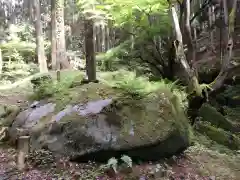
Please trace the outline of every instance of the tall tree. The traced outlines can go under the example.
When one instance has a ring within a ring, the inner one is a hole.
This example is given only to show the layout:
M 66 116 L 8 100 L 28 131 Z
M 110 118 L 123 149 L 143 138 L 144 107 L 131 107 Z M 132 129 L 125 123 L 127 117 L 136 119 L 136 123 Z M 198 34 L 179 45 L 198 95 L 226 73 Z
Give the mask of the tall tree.
M 189 32 L 190 26 L 190 0 L 184 0 L 183 2 L 185 7 L 184 11 L 184 16 L 185 16 L 184 20 L 187 43 L 188 49 L 193 56 L 185 56 L 183 45 L 183 41 L 182 34 L 178 17 L 174 4 L 171 3 L 171 1 L 168 1 L 170 5 L 173 22 L 176 38 L 177 39 L 173 42 L 175 50 L 176 63 L 180 64 L 183 70 L 185 79 L 188 84 L 189 93 L 193 93 L 193 98 L 189 102 L 189 109 L 192 103 L 196 108 L 195 110 L 199 109 L 204 101 L 200 100 L 200 101 L 196 103 L 196 98 L 203 96 L 201 95 L 206 95 L 206 91 L 199 85 L 198 77 L 198 73 L 196 67 L 193 60 L 195 47 L 193 45 L 190 30 Z M 224 26 L 226 34 L 225 47 L 225 53 L 222 64 L 220 72 L 214 81 L 210 85 L 212 93 L 222 87 L 226 78 L 231 74 L 231 71 L 236 67 L 232 67 L 230 62 L 232 58 L 233 41 L 234 23 L 236 12 L 237 0 L 234 1 L 229 15 L 227 9 L 226 2 L 223 1 L 224 7 L 224 22 L 229 25 Z M 192 120 L 194 120 L 196 116 L 192 116 Z
M 85 46 L 86 64 L 86 71 L 89 83 L 90 82 L 95 82 L 96 80 L 96 61 L 95 57 L 94 40 L 93 23 L 94 22 L 90 19 L 86 19 L 84 23 L 85 35 Z
M 2 56 L 2 52 L 0 47 L 0 78 L 2 74 L 3 63 Z
M 66 52 L 65 32 L 64 17 L 64 0 L 58 0 L 54 1 L 56 2 L 55 6 L 56 10 L 56 46 L 56 58 L 59 62 L 62 68 L 65 69 L 70 68 L 70 64 L 67 59 Z M 57 63 L 58 65 L 58 62 Z
M 55 70 L 57 69 L 56 48 L 56 0 L 51 0 L 51 59 L 52 69 Z
M 34 15 L 35 15 L 34 19 L 35 23 L 36 37 L 36 49 L 37 55 L 39 66 L 40 72 L 46 72 L 48 71 L 46 58 L 45 54 L 44 45 L 44 41 L 42 29 L 41 17 L 41 13 L 40 11 L 41 7 L 40 2 L 39 0 L 34 0 Z

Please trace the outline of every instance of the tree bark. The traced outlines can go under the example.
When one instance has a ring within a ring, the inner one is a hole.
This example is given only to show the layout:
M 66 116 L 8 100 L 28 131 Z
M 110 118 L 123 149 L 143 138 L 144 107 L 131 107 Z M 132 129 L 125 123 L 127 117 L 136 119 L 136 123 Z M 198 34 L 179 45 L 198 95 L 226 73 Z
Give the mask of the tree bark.
M 223 84 L 225 80 L 231 72 L 230 62 L 232 58 L 233 44 L 233 39 L 234 27 L 236 12 L 237 4 L 237 0 L 233 0 L 233 5 L 230 13 L 227 18 L 225 16 L 225 22 L 226 22 L 228 18 L 228 22 L 229 26 L 225 26 L 228 30 L 227 41 L 226 48 L 223 61 L 222 63 L 221 70 L 219 74 L 215 80 L 211 83 L 211 87 L 213 90 L 214 91 L 218 90 Z M 226 7 L 228 7 L 224 5 L 224 9 Z M 225 1 L 225 0 L 223 2 L 227 3 Z M 226 9 L 224 12 L 226 13 Z M 224 30 L 227 31 L 226 29 Z
M 34 3 L 34 7 L 35 21 L 36 39 L 36 51 L 38 59 L 39 66 L 40 72 L 48 72 L 47 63 L 45 53 L 44 46 L 44 42 L 42 29 L 41 16 L 40 7 L 40 2 L 39 0 L 35 0 Z
M 197 95 L 201 95 L 202 92 L 199 85 L 198 79 L 195 74 L 194 71 L 195 70 L 192 70 L 187 60 L 185 55 L 183 46 L 182 35 L 178 19 L 178 16 L 176 10 L 174 6 L 170 4 L 171 6 L 172 20 L 173 18 L 174 27 L 176 36 L 176 40 L 174 42 L 177 63 L 181 65 L 181 67 L 184 71 L 183 72 L 184 74 L 182 78 L 184 79 L 182 81 L 188 84 L 188 92 L 191 93 L 195 91 L 195 92 Z
M 208 11 L 209 21 L 209 27 L 212 27 L 213 25 L 213 18 L 214 20 L 213 16 L 213 12 L 214 14 L 212 7 L 210 7 L 212 6 L 208 7 Z M 214 35 L 213 32 L 215 31 L 209 28 L 210 30 L 210 40 L 211 48 L 214 48 Z
M 56 0 L 51 0 L 51 60 L 52 70 L 57 70 L 57 66 L 56 51 Z
M 2 52 L 0 48 L 0 78 L 2 76 L 3 62 L 2 56 Z
M 90 19 L 86 19 L 84 23 L 85 27 L 85 44 L 86 62 L 86 71 L 89 83 L 90 82 L 95 82 L 96 80 L 96 61 L 95 57 L 94 40 L 93 25 L 93 21 Z
M 56 36 L 56 58 L 58 62 L 59 60 L 62 69 L 66 69 L 70 68 L 70 64 L 67 59 L 66 52 L 65 32 L 64 19 L 64 0 L 56 0 Z
M 105 52 L 109 50 L 110 48 L 110 41 L 109 30 L 109 26 L 107 25 L 105 29 L 105 41 L 106 47 L 105 48 Z
M 191 11 L 190 6 L 191 8 L 190 4 L 190 0 L 184 0 L 184 9 L 185 9 L 184 13 L 185 21 L 184 20 L 185 24 L 185 31 L 187 42 L 188 50 L 187 57 L 187 61 L 191 63 L 192 65 L 196 60 L 196 48 L 194 46 L 192 38 L 190 22 L 190 9 Z

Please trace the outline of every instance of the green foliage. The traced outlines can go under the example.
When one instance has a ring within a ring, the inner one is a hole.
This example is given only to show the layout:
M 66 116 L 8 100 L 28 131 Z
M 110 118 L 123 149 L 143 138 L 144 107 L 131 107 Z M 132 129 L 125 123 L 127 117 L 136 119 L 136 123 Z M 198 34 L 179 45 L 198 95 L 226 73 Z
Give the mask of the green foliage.
M 225 91 L 224 92 L 222 95 L 225 97 L 227 97 L 235 99 L 240 99 L 240 85 L 234 85 L 236 86 L 231 86 Z
M 105 71 L 114 71 L 118 70 L 122 66 L 126 65 L 129 59 L 128 60 L 129 53 L 127 49 L 129 45 L 129 42 L 125 42 L 123 43 L 122 43 L 118 46 L 109 50 L 105 53 L 100 54 L 96 57 L 100 70 Z
M 25 23 L 22 24 L 12 25 L 11 24 L 7 31 L 8 35 L 5 41 L 2 41 L 4 42 L 0 44 L 0 49 L 2 50 L 3 62 L 3 70 L 1 78 L 1 83 L 3 84 L 7 84 L 12 83 L 32 74 L 38 72 L 38 67 L 34 64 L 36 44 L 35 42 L 34 31 L 34 27 L 29 24 Z M 45 48 L 49 50 L 50 44 L 50 43 L 46 41 L 45 42 Z
M 126 163 L 128 167 L 132 168 L 132 160 L 129 156 L 123 155 L 122 154 L 121 160 L 125 163 Z
M 141 97 L 146 96 L 154 92 L 160 91 L 164 92 L 169 90 L 179 97 L 180 101 L 181 102 L 183 107 L 187 107 L 186 98 L 186 94 L 182 89 L 182 88 L 176 85 L 176 82 L 166 81 L 168 80 L 162 80 L 155 82 L 150 82 L 148 78 L 143 76 L 141 76 L 137 77 L 135 72 L 131 72 L 124 70 L 120 70 L 115 72 L 110 72 L 104 73 L 100 75 L 102 81 L 111 86 L 116 88 L 123 89 L 130 94 Z
M 116 174 L 117 171 L 117 168 L 118 160 L 114 157 L 113 157 L 109 159 L 107 165 L 108 168 L 112 168 Z
M 109 159 L 107 164 L 100 167 L 103 169 L 108 169 L 112 168 L 113 169 L 115 173 L 117 173 L 118 165 L 118 159 L 117 159 L 114 157 L 113 157 Z M 123 160 L 121 161 L 127 165 L 127 167 L 133 168 L 132 167 L 132 161 L 131 157 L 130 157 L 126 155 L 121 155 L 123 156 L 119 159 Z
M 35 100 L 39 100 L 55 96 L 59 96 L 62 97 L 68 95 L 68 91 L 69 89 L 76 80 L 80 80 L 84 77 L 83 76 L 70 74 L 71 75 L 65 76 L 62 75 L 61 78 L 60 82 L 56 81 L 57 80 L 49 81 L 44 81 L 36 88 L 34 92 L 30 97 L 30 99 Z M 79 79 L 76 79 L 77 78 Z
M 0 48 L 2 49 L 3 53 L 3 57 L 8 57 L 12 54 L 11 53 L 15 51 L 25 53 L 34 53 L 35 51 L 36 46 L 34 41 L 33 32 L 32 26 L 31 26 L 27 24 L 21 24 L 19 25 L 12 25 L 10 26 L 8 31 L 9 34 L 8 39 L 6 43 L 0 44 Z

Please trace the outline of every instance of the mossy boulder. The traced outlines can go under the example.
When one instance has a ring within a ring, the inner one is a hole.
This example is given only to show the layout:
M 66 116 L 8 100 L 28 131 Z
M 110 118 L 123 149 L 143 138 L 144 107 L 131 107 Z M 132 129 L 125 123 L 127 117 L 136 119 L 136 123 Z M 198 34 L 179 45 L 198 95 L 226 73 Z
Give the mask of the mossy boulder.
M 239 150 L 240 148 L 240 140 L 239 136 L 233 134 L 229 132 L 222 130 L 224 129 L 218 128 L 213 126 L 208 122 L 199 121 L 197 124 L 197 128 L 198 132 L 199 132 L 206 135 L 212 140 L 218 143 L 226 146 L 230 149 L 235 150 Z
M 103 84 L 89 83 L 78 88 L 74 88 L 69 91 L 67 96 L 57 96 L 48 100 L 48 104 L 38 107 L 30 108 L 20 113 L 11 127 L 13 133 L 17 129 L 21 129 L 28 133 L 31 137 L 31 144 L 33 148 L 47 148 L 56 153 L 60 153 L 69 156 L 75 160 L 83 161 L 94 160 L 105 161 L 114 156 L 118 156 L 125 154 L 135 159 L 152 160 L 163 158 L 173 155 L 189 146 L 191 138 L 191 128 L 178 97 L 172 93 L 170 89 L 161 89 L 144 97 L 139 98 L 135 98 L 125 91 L 113 88 Z
M 240 132 L 240 125 L 237 123 L 233 122 L 225 117 L 215 109 L 215 108 L 208 104 L 203 104 L 199 111 L 199 116 L 202 117 L 202 120 L 205 121 L 209 122 L 214 125 L 214 126 L 219 127 L 227 131 L 234 132 Z

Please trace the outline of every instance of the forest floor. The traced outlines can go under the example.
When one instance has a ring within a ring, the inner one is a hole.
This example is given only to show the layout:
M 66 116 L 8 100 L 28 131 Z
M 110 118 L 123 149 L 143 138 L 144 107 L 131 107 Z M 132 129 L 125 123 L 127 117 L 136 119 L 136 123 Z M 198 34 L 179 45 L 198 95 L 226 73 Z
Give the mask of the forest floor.
M 142 163 L 133 165 L 133 166 L 130 172 L 119 172 L 117 176 L 118 177 L 110 178 L 100 169 L 100 165 L 90 162 L 86 164 L 80 163 L 73 163 L 64 158 L 53 157 L 50 152 L 44 151 L 44 153 L 40 151 L 29 155 L 26 162 L 26 167 L 24 171 L 18 171 L 16 163 L 17 155 L 17 150 L 5 144 L 0 144 L 0 180 L 38 180 L 69 179 L 84 180 L 105 180 L 109 179 L 128 180 L 182 180 L 182 179 L 189 180 L 239 180 L 240 174 L 240 154 L 226 151 L 220 153 L 222 147 L 216 145 L 205 137 L 197 142 L 194 146 L 189 147 L 183 154 L 173 158 L 156 162 Z M 0 96 L 0 104 L 7 104 L 11 105 L 27 106 L 26 95 L 21 92 L 11 91 L 1 91 Z M 207 143 L 201 143 L 204 141 L 210 141 Z M 207 146 L 211 146 L 211 148 L 207 148 Z
M 17 151 L 11 147 L 4 145 L 0 145 L 0 180 L 15 180 L 19 179 L 30 180 L 51 180 L 56 179 L 91 180 L 98 179 L 106 180 L 110 179 L 127 180 L 166 180 L 170 179 L 175 180 L 213 180 L 217 179 L 222 180 L 238 180 L 240 176 L 239 161 L 231 158 L 227 155 L 221 154 L 202 148 L 199 146 L 193 146 L 183 155 L 166 160 L 161 162 L 147 163 L 139 165 L 134 165 L 131 172 L 120 172 L 116 178 L 110 178 L 99 170 L 99 165 L 93 164 L 95 163 L 82 164 L 70 162 L 64 158 L 60 158 L 44 163 L 47 159 L 51 158 L 51 154 L 45 153 L 41 155 L 40 160 L 36 156 L 29 158 L 26 162 L 26 167 L 24 171 L 18 171 L 16 165 Z M 162 169 L 155 170 L 161 165 Z

